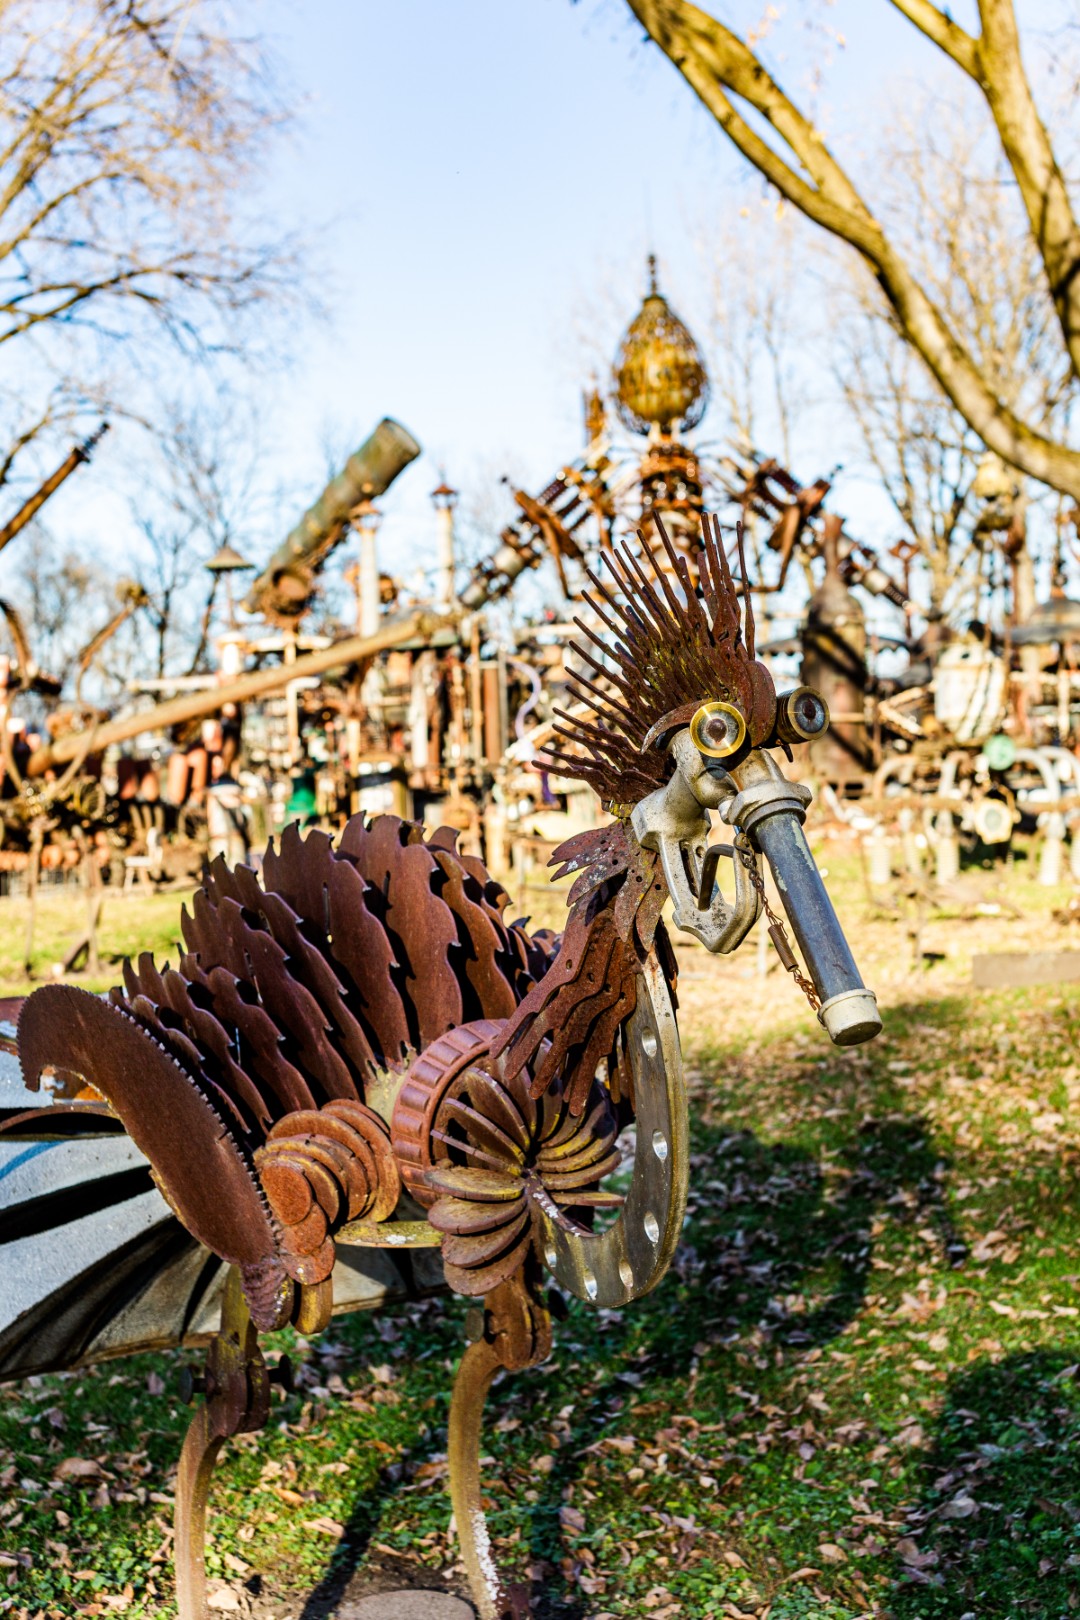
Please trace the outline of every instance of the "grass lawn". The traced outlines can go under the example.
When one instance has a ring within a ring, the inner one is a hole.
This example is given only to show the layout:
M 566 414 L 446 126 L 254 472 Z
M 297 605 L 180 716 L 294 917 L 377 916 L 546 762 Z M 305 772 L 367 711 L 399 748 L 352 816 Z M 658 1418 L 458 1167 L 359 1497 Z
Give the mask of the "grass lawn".
M 532 1571 L 542 1615 L 587 1620 L 620 1616 L 939 1620 L 1067 1616 L 1080 1607 L 1080 1057 L 1080 999 L 1072 986 L 992 995 L 969 989 L 972 951 L 1080 943 L 1049 916 L 1056 901 L 1015 874 L 1021 918 L 929 910 L 916 966 L 905 923 L 868 906 L 852 858 L 824 852 L 841 912 L 885 1013 L 885 1036 L 852 1054 L 831 1049 L 786 975 L 757 976 L 753 945 L 726 962 L 684 949 L 680 1023 L 695 1096 L 691 1203 L 683 1247 L 659 1291 L 621 1313 L 572 1304 L 546 1368 L 502 1381 L 488 1405 L 489 1493 L 496 1546 L 509 1572 Z M 266 1432 L 228 1445 L 214 1480 L 209 1568 L 236 1612 L 309 1619 L 329 1613 L 353 1572 L 431 1568 L 430 1584 L 458 1591 L 443 1483 L 449 1378 L 462 1344 L 463 1302 L 448 1299 L 388 1316 L 339 1319 L 321 1341 L 300 1346 L 301 1387 L 277 1404 Z M 178 1358 L 156 1355 L 0 1391 L 0 1608 L 16 1616 L 171 1615 L 171 1475 L 188 1415 L 174 1395 Z M 107 905 L 105 927 L 134 947 L 136 923 L 161 947 L 176 897 Z M 20 948 L 0 936 L 0 974 Z
M 156 893 L 135 890 L 126 895 L 107 889 L 99 931 L 99 946 L 104 972 L 97 977 L 79 975 L 70 981 L 92 990 L 104 989 L 119 981 L 118 965 L 123 956 L 150 949 L 162 960 L 170 955 L 175 963 L 180 933 L 180 911 L 185 895 L 176 891 Z M 38 895 L 32 962 L 35 983 L 52 981 L 54 965 L 59 965 L 86 928 L 86 902 L 82 891 L 73 886 L 43 888 Z M 22 898 L 1 898 L 0 903 L 0 998 L 26 995 L 30 987 L 22 974 L 29 902 Z

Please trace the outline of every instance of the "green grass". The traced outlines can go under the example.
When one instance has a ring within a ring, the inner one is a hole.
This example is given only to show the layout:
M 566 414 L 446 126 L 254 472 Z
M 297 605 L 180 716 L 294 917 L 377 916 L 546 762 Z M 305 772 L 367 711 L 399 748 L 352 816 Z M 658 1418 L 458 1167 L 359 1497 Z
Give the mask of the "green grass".
M 136 890 L 127 895 L 107 890 L 98 936 L 103 972 L 97 976 L 80 975 L 71 981 L 96 991 L 118 982 L 118 966 L 121 959 L 147 949 L 174 960 L 180 936 L 179 919 L 183 895 L 174 891 L 150 894 Z M 54 965 L 60 964 L 86 927 L 86 906 L 83 891 L 73 887 L 47 887 L 39 892 L 32 958 L 33 982 L 52 981 Z M 25 995 L 32 986 L 22 973 L 29 902 L 22 898 L 1 898 L 0 903 L 0 997 Z
M 486 1478 L 495 1543 L 509 1573 L 532 1572 L 544 1616 L 768 1616 L 770 1620 L 847 1620 L 878 1613 L 904 1620 L 1060 1620 L 1080 1608 L 1080 1056 L 1080 1000 L 1069 987 L 983 996 L 964 987 L 971 950 L 1071 940 L 1048 921 L 1048 898 L 1033 890 L 1024 925 L 930 920 L 940 960 L 909 969 L 902 924 L 868 920 L 855 880 L 837 860 L 842 911 L 887 1009 L 884 1037 L 850 1054 L 831 1050 L 787 983 L 686 952 L 681 1025 L 694 1091 L 691 1201 L 683 1246 L 657 1293 L 620 1313 L 571 1305 L 547 1367 L 500 1382 L 489 1401 Z M 448 1299 L 388 1315 L 339 1319 L 321 1341 L 300 1346 L 302 1388 L 277 1404 L 266 1432 L 229 1444 L 214 1481 L 209 1571 L 239 1583 L 259 1574 L 269 1592 L 340 1592 L 349 1571 L 403 1560 L 441 1572 L 456 1559 L 442 1490 L 449 1381 L 463 1342 L 463 1302 Z M 173 1394 L 179 1357 L 154 1356 L 0 1390 L 0 1605 L 17 1616 L 172 1615 L 168 1531 L 173 1470 L 187 1415 Z M 58 1464 L 72 1456 L 100 1464 L 100 1476 L 56 1480 Z

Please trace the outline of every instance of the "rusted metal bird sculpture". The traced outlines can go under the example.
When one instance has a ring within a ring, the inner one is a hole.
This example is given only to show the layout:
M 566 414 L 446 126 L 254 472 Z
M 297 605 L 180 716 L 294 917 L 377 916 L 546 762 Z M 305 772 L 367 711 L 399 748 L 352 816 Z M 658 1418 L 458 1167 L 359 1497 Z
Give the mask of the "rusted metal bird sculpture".
M 293 1321 L 309 1334 L 330 1320 L 341 1247 L 440 1248 L 445 1283 L 482 1304 L 454 1386 L 449 1437 L 451 1492 L 462 1550 L 481 1620 L 528 1614 L 527 1595 L 503 1586 L 489 1545 L 479 1492 L 483 1399 L 496 1371 L 538 1364 L 552 1349 L 545 1275 L 593 1305 L 620 1306 L 658 1285 L 678 1244 L 688 1184 L 687 1111 L 674 1007 L 676 964 L 662 911 L 714 952 L 734 950 L 767 905 L 774 939 L 835 1042 L 866 1040 L 880 1027 L 872 994 L 863 987 L 801 830 L 809 791 L 786 780 L 775 758 L 828 724 L 824 702 L 807 688 L 779 696 L 755 652 L 749 589 L 732 575 L 718 524 L 706 521 L 696 576 L 666 540 L 604 555 L 608 579 L 594 577 L 572 696 L 549 766 L 591 784 L 614 819 L 561 845 L 557 876 L 573 875 L 567 927 L 559 939 L 506 921 L 507 896 L 478 860 L 458 852 L 454 837 L 386 816 L 350 821 L 339 838 L 288 827 L 256 872 L 214 862 L 183 921 L 184 950 L 174 969 L 142 956 L 106 1000 L 63 985 L 38 989 L 25 1004 L 17 1033 L 23 1076 L 32 1088 L 48 1073 L 75 1092 L 89 1086 L 149 1161 L 157 1185 L 188 1234 L 233 1269 L 199 1389 L 204 1396 L 185 1442 L 177 1488 L 176 1571 L 181 1620 L 204 1620 L 203 1534 L 210 1471 L 223 1439 L 266 1422 L 271 1377 L 257 1335 Z M 769 860 L 807 968 L 805 974 L 767 901 L 759 864 Z M 732 843 L 709 846 L 711 811 L 734 828 Z M 722 862 L 730 866 L 735 897 L 729 902 L 715 879 Z M 633 1161 L 625 1166 L 618 1138 L 633 1123 Z M 631 1171 L 625 1196 L 605 1185 L 618 1168 Z

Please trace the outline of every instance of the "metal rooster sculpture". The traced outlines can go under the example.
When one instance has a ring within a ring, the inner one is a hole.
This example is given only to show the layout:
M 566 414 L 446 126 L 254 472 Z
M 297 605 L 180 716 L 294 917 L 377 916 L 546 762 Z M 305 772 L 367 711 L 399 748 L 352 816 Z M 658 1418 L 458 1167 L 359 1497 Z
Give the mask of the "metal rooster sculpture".
M 678 1243 L 687 1190 L 687 1112 L 673 1002 L 676 964 L 660 913 L 670 898 L 675 922 L 714 951 L 732 951 L 766 905 L 759 857 L 769 859 L 810 976 L 798 976 L 834 1041 L 866 1040 L 880 1027 L 873 995 L 863 988 L 801 830 L 809 791 L 786 780 L 769 751 L 817 735 L 829 719 L 822 700 L 805 688 L 778 698 L 768 671 L 755 657 L 749 591 L 743 617 L 717 523 L 705 524 L 697 583 L 661 531 L 666 557 L 625 549 L 605 557 L 610 577 L 589 600 L 604 631 L 582 625 L 584 665 L 553 765 L 592 784 L 616 819 L 561 846 L 558 875 L 576 874 L 561 939 L 505 921 L 506 895 L 477 860 L 457 853 L 453 837 L 390 817 L 351 821 L 338 840 L 290 826 L 256 872 L 214 862 L 182 923 L 186 949 L 174 970 L 143 956 L 106 1000 L 60 985 L 35 991 L 23 1008 L 17 1040 L 25 1081 L 35 1089 L 44 1073 L 94 1089 L 148 1160 L 163 1195 L 190 1235 L 234 1269 L 199 1388 L 205 1395 L 184 1444 L 177 1489 L 176 1568 L 181 1620 L 204 1620 L 204 1512 L 211 1469 L 223 1439 L 266 1422 L 271 1378 L 257 1334 L 293 1321 L 309 1334 L 330 1320 L 338 1245 L 439 1246 L 447 1284 L 482 1301 L 454 1387 L 450 1420 L 451 1495 L 464 1558 L 482 1620 L 529 1612 L 524 1593 L 506 1591 L 494 1567 L 481 1505 L 479 1463 L 483 1400 L 495 1372 L 538 1364 L 552 1348 L 544 1274 L 594 1305 L 622 1305 L 659 1283 Z M 633 1173 L 625 1199 L 602 1185 L 621 1162 L 618 1134 L 635 1123 Z M 708 846 L 710 810 L 736 828 L 733 844 Z M 734 901 L 728 904 L 714 879 L 721 860 L 733 863 Z M 773 939 L 798 974 L 782 925 L 771 911 Z

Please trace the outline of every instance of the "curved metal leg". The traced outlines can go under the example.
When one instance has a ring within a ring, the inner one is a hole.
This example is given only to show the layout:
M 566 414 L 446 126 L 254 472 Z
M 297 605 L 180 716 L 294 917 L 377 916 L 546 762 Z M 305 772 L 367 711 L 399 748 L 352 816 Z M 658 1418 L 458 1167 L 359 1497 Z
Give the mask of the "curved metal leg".
M 221 1328 L 210 1343 L 203 1375 L 196 1377 L 185 1369 L 181 1392 L 186 1401 L 199 1392 L 205 1396 L 189 1426 L 180 1456 L 174 1511 L 174 1554 L 178 1620 L 208 1620 L 205 1567 L 205 1534 L 209 1488 L 215 1462 L 226 1438 L 240 1432 L 252 1432 L 264 1426 L 269 1410 L 270 1374 L 258 1346 L 258 1341 L 243 1294 L 239 1273 L 233 1268 L 227 1277 L 222 1304 Z
M 526 1589 L 505 1587 L 495 1564 L 481 1497 L 480 1461 L 484 1403 L 495 1374 L 501 1367 L 512 1372 L 541 1363 L 551 1351 L 551 1319 L 539 1288 L 539 1269 L 531 1259 L 522 1271 L 490 1292 L 484 1300 L 482 1336 L 467 1348 L 455 1378 L 451 1400 L 448 1442 L 449 1488 L 459 1542 L 479 1620 L 526 1620 L 531 1611 Z
M 455 1378 L 450 1407 L 448 1446 L 450 1495 L 461 1553 L 480 1620 L 504 1620 L 509 1612 L 509 1601 L 493 1559 L 489 1534 L 481 1501 L 480 1458 L 484 1403 L 491 1384 L 502 1363 L 494 1345 L 483 1341 L 468 1345 Z
M 214 1464 L 226 1437 L 211 1432 L 208 1406 L 202 1403 L 189 1426 L 182 1447 L 176 1484 L 174 1519 L 174 1556 L 178 1620 L 208 1620 L 205 1566 L 205 1539 L 208 1492 Z

